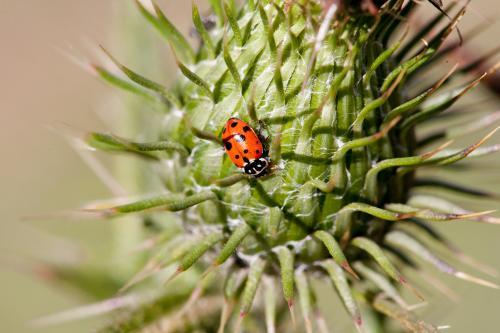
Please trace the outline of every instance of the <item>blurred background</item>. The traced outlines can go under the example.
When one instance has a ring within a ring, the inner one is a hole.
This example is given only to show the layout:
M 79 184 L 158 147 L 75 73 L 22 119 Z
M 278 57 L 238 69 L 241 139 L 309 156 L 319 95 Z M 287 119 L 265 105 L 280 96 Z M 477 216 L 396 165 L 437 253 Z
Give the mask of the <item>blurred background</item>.
M 59 218 L 30 218 L 53 212 L 78 207 L 88 201 L 111 197 L 110 193 L 69 144 L 63 133 L 69 128 L 74 132 L 107 129 L 106 123 L 99 114 L 110 105 L 109 100 L 115 92 L 84 70 L 75 59 L 99 61 L 95 54 L 98 44 L 106 45 L 116 56 L 125 56 L 127 39 L 116 31 L 123 23 L 122 8 L 128 0 L 94 0 L 78 1 L 56 0 L 0 0 L 0 64 L 2 77 L 0 81 L 0 141 L 2 157 L 0 167 L 0 332 L 18 333 L 31 332 L 88 332 L 99 325 L 99 320 L 88 320 L 46 328 L 34 328 L 28 324 L 32 319 L 90 302 L 85 297 L 67 288 L 44 282 L 40 277 L 45 273 L 33 265 L 41 258 L 56 258 L 60 260 L 102 262 L 109 258 L 109 240 L 114 238 L 112 223 L 100 221 L 69 221 Z M 452 324 L 451 332 L 499 332 L 500 292 L 444 277 L 445 283 L 460 295 L 460 300 L 455 303 L 436 297 L 427 311 L 427 317 L 437 324 Z M 500 226 L 480 225 L 473 222 L 462 222 L 448 225 L 441 229 L 467 253 L 500 270 Z M 497 0 L 474 0 L 466 17 L 460 25 L 463 32 L 480 23 L 486 23 L 489 27 L 466 46 L 474 52 L 487 51 L 498 45 L 500 4 Z M 485 159 L 481 166 L 481 178 L 461 179 L 462 183 L 471 184 L 500 193 L 500 154 L 495 158 Z M 158 1 L 169 17 L 186 35 L 190 31 L 191 1 L 163 0 Z M 467 208 L 480 210 L 499 208 L 498 201 L 476 202 L 475 207 L 469 204 Z M 166 65 L 151 76 L 165 83 L 173 76 Z M 489 101 L 473 108 L 498 109 L 500 104 L 489 96 Z M 160 57 L 171 58 L 166 46 Z M 207 8 L 204 1 L 196 1 L 203 8 Z M 151 30 L 149 34 L 156 39 L 156 33 Z M 493 141 L 500 142 L 498 133 Z M 124 257 L 115 261 L 128 260 Z M 457 197 L 458 202 L 465 199 Z

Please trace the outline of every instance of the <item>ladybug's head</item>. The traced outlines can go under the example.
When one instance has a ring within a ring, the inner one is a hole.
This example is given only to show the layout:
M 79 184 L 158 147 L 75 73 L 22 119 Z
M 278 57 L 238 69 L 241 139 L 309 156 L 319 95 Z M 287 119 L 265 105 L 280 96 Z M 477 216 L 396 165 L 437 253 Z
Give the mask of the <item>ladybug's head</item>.
M 262 157 L 259 158 L 254 160 L 248 163 L 244 166 L 244 172 L 249 175 L 256 177 L 259 177 L 265 175 L 267 170 L 269 166 L 269 162 L 268 158 Z

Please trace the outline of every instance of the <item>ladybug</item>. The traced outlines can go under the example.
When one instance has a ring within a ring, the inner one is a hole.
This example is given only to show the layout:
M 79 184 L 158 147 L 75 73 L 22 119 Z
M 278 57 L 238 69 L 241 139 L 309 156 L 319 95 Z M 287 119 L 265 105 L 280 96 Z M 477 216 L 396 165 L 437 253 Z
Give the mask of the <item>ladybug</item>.
M 222 134 L 222 139 L 225 150 L 231 160 L 238 168 L 242 168 L 246 174 L 256 177 L 262 176 L 266 174 L 270 164 L 269 158 L 267 155 L 267 151 L 263 145 L 261 140 L 252 127 L 245 122 L 237 118 L 230 118 L 225 125 Z

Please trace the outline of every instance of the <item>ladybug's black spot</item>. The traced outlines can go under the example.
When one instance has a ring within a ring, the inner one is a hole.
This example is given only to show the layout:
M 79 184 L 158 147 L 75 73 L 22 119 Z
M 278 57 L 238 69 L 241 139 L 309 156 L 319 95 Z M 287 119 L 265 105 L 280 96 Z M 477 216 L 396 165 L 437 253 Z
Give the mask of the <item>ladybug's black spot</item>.
M 227 142 L 224 142 L 225 147 L 227 151 L 230 151 L 232 147 L 232 145 L 229 141 L 225 141 Z
M 232 128 L 236 127 L 238 124 L 238 122 L 232 122 L 231 125 Z
M 255 154 L 260 154 L 260 150 L 257 149 L 255 152 L 257 153 Z
M 243 153 L 244 152 L 246 154 L 249 152 L 248 149 L 244 149 Z
M 235 135 L 234 138 L 237 142 L 242 142 L 246 140 L 246 137 L 243 135 Z
M 249 163 L 249 159 L 245 157 L 243 157 L 243 159 L 245 163 Z
M 237 153 L 235 156 L 235 159 L 239 159 L 240 157 Z
M 243 129 L 244 132 L 246 132 L 250 131 L 250 127 L 248 126 L 244 126 Z

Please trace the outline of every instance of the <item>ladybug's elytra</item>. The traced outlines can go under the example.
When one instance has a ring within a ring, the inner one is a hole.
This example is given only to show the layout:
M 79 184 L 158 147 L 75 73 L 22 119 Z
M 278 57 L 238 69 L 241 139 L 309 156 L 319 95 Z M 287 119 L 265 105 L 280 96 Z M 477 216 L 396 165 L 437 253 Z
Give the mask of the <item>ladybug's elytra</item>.
M 266 173 L 270 163 L 265 149 L 259 137 L 252 128 L 245 122 L 236 118 L 230 118 L 224 127 L 222 134 L 222 138 L 225 150 L 231 160 L 238 168 L 242 168 L 246 174 L 258 177 L 263 175 Z

